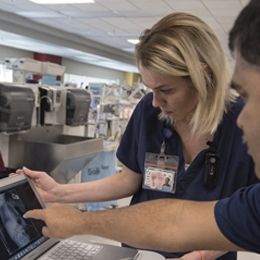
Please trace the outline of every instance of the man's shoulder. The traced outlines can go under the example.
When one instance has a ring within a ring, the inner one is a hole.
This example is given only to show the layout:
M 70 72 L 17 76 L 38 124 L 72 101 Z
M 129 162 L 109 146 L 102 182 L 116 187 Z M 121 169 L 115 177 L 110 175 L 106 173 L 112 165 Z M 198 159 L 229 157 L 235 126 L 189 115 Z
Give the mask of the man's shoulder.
M 260 253 L 259 244 L 260 235 L 259 231 L 260 223 L 260 184 L 255 184 L 248 187 L 242 188 L 235 192 L 231 197 L 221 200 L 216 203 L 214 212 L 215 214 L 215 219 L 218 226 L 223 235 L 236 245 L 249 251 Z
M 260 183 L 258 183 L 250 186 L 241 188 L 234 193 L 231 197 L 218 201 L 217 205 L 223 206 L 228 208 L 230 210 L 232 207 L 233 209 L 238 208 L 242 209 L 242 207 L 244 207 L 248 209 L 250 208 L 252 213 L 252 211 L 254 211 L 258 212 L 260 218 Z M 250 212 L 246 211 L 245 214 L 249 213 Z

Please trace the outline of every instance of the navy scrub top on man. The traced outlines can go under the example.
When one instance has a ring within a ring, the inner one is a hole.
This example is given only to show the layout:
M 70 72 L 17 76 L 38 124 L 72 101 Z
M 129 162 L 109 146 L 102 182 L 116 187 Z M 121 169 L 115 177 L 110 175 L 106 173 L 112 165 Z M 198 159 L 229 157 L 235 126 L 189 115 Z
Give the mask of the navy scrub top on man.
M 246 188 L 242 188 L 239 190 L 229 198 L 218 201 L 215 207 L 215 217 L 217 224 L 224 236 L 228 239 L 234 244 L 249 251 L 260 253 L 260 184 L 256 184 Z
M 238 189 L 252 184 L 258 182 L 254 172 L 254 165 L 251 157 L 247 154 L 247 150 L 246 146 L 242 144 L 242 131 L 236 126 L 236 120 L 243 106 L 242 98 L 238 98 L 236 102 L 232 104 L 227 114 L 224 114 L 223 119 L 215 133 L 213 141 L 219 154 L 219 168 L 216 187 L 210 188 L 206 187 L 203 181 L 205 165 L 205 155 L 211 148 L 201 151 L 194 160 L 186 171 L 181 142 L 179 135 L 175 131 L 170 139 L 165 138 L 166 147 L 165 154 L 167 154 L 179 156 L 179 163 L 177 177 L 176 190 L 175 194 L 165 193 L 156 191 L 146 190 L 141 186 L 131 201 L 131 205 L 145 201 L 163 198 L 173 198 L 202 201 L 209 201 L 222 199 L 230 196 Z M 166 126 L 165 122 L 158 120 L 160 109 L 152 106 L 153 93 L 149 93 L 139 102 L 128 124 L 117 152 L 117 157 L 126 167 L 135 172 L 144 175 L 145 154 L 148 152 L 153 153 L 159 153 L 164 139 L 163 130 Z M 159 252 L 167 258 L 178 258 L 186 253 L 171 253 Z M 217 259 L 236 259 L 236 253 L 231 252 Z

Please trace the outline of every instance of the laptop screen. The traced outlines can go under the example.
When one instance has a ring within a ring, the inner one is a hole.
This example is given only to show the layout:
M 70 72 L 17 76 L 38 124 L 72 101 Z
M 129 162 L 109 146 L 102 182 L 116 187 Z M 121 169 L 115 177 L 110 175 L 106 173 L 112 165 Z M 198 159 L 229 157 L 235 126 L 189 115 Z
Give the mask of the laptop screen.
M 42 235 L 41 231 L 44 224 L 42 220 L 25 219 L 21 216 L 27 211 L 33 209 L 38 209 L 42 208 L 31 187 L 26 178 L 17 182 L 12 183 L 8 185 L 4 185 L 0 186 L 0 244 L 1 260 L 5 260 L 22 259 L 33 250 L 49 239 Z

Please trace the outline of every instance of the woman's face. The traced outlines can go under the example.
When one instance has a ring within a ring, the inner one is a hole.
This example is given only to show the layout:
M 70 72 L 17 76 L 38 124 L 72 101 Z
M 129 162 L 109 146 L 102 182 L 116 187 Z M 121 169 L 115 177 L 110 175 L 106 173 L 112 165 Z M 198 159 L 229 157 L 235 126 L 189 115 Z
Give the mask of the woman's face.
M 144 84 L 153 91 L 153 100 L 152 105 L 155 107 L 159 107 L 164 114 L 169 116 L 177 122 L 180 121 L 190 121 L 195 111 L 198 101 L 198 93 L 192 85 L 186 80 L 180 77 L 171 76 L 167 76 L 156 73 L 151 70 L 148 70 L 140 66 L 139 69 Z

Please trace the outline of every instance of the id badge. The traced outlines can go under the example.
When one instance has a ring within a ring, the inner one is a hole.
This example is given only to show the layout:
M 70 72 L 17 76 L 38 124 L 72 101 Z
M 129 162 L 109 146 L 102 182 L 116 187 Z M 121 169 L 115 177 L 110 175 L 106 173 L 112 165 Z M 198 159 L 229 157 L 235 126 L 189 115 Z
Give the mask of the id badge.
M 175 193 L 176 187 L 177 174 L 179 158 L 178 156 L 169 155 L 165 155 L 153 153 L 146 153 L 145 166 L 145 172 L 143 180 L 143 185 L 141 186 L 145 189 L 169 193 Z

